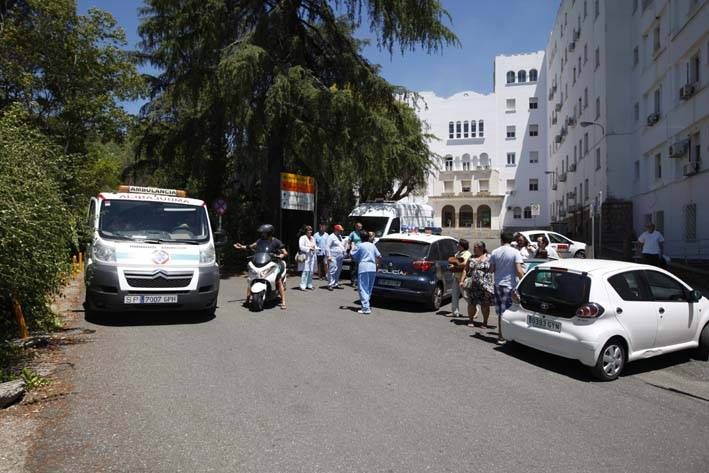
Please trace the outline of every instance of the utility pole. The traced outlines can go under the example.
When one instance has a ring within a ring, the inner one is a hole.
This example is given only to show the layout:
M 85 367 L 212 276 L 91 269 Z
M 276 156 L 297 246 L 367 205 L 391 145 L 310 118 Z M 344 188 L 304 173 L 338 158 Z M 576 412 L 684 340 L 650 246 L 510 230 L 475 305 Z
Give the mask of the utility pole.
M 602 211 L 603 193 L 602 191 L 599 191 L 599 237 L 598 254 L 599 258 L 601 254 L 602 240 L 602 223 L 603 215 Z

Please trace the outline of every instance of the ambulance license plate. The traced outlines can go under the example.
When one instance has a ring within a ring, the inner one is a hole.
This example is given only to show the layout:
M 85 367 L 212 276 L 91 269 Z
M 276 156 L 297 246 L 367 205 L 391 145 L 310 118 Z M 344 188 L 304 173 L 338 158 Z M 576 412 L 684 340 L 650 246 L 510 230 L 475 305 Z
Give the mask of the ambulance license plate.
M 178 302 L 178 295 L 130 295 L 124 297 L 124 304 L 174 304 Z

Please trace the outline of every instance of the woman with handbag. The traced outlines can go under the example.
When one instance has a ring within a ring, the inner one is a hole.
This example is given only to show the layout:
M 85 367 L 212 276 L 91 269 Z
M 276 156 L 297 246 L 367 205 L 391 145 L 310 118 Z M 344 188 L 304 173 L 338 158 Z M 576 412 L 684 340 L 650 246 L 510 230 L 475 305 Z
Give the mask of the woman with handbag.
M 309 290 L 313 290 L 313 274 L 315 270 L 317 259 L 317 253 L 318 249 L 313 234 L 313 228 L 307 224 L 304 228 L 304 233 L 299 240 L 299 254 L 295 257 L 300 266 L 302 263 L 302 271 L 300 284 L 300 288 L 302 291 Z
M 487 252 L 485 242 L 479 241 L 473 245 L 473 255 L 468 261 L 466 267 L 466 277 L 462 279 L 461 285 L 467 296 L 468 306 L 469 326 L 474 326 L 473 322 L 477 314 L 477 306 L 480 305 L 483 319 L 482 327 L 487 328 L 490 311 L 490 307 L 494 302 L 494 273 L 490 271 L 489 255 Z

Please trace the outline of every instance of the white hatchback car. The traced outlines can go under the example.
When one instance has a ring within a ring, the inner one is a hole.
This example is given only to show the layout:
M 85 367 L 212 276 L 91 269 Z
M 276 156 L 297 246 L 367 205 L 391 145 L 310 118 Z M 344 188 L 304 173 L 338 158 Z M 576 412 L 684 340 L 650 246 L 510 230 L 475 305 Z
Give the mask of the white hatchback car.
M 618 261 L 569 259 L 541 264 L 526 274 L 517 286 L 514 305 L 502 315 L 502 334 L 506 339 L 550 353 L 577 360 L 590 367 L 597 378 L 608 381 L 619 377 L 627 362 L 681 350 L 695 348 L 702 359 L 709 359 L 709 300 L 670 273 L 656 267 Z
M 546 236 L 549 242 L 550 246 L 556 250 L 560 258 L 568 258 L 572 257 L 577 258 L 586 258 L 586 243 L 575 241 L 568 238 L 558 233 L 546 230 L 533 230 L 529 231 L 524 231 L 520 232 L 531 242 L 535 244 L 540 236 Z

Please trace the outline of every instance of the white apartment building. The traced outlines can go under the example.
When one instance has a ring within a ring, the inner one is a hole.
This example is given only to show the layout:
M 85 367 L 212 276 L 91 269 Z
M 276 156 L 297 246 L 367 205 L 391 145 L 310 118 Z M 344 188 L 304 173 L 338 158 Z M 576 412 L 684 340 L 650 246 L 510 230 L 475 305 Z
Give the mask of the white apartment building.
M 494 93 L 485 95 L 470 91 L 462 92 L 447 98 L 438 97 L 432 92 L 420 92 L 422 100 L 418 115 L 437 138 L 430 143 L 430 149 L 440 157 L 438 168 L 430 178 L 425 200 L 434 207 L 435 220 L 447 233 L 458 234 L 481 234 L 486 229 L 496 232 L 503 228 L 525 228 L 549 226 L 546 178 L 546 85 L 544 75 L 544 52 L 496 57 L 494 64 Z
M 549 208 L 553 227 L 590 242 L 590 214 L 595 206 L 597 216 L 603 216 L 603 225 L 596 228 L 596 234 L 603 233 L 604 256 L 614 256 L 621 252 L 626 241 L 639 234 L 647 221 L 653 220 L 665 235 L 667 255 L 692 259 L 709 257 L 709 211 L 702 212 L 702 203 L 709 199 L 709 167 L 700 160 L 709 138 L 709 93 L 706 86 L 709 73 L 709 9 L 707 0 L 562 0 L 546 51 L 548 149 L 551 186 Z
M 634 227 L 638 233 L 648 221 L 654 221 L 665 237 L 665 251 L 673 257 L 692 260 L 709 258 L 709 163 L 706 159 L 709 141 L 709 0 L 653 0 L 633 3 L 632 18 L 633 47 L 631 80 L 638 85 L 634 89 L 632 108 L 635 131 L 633 138 L 633 161 L 627 164 L 632 171 Z

